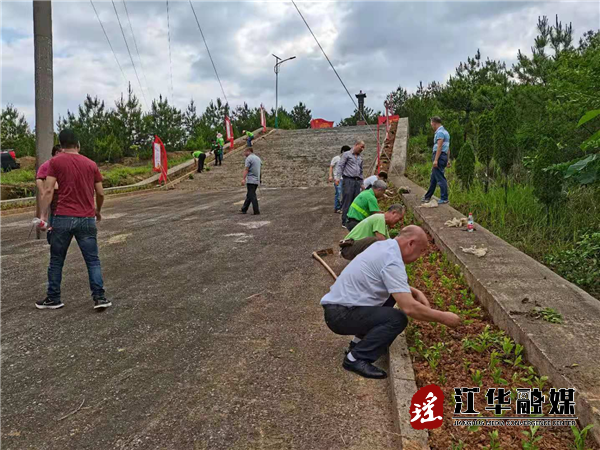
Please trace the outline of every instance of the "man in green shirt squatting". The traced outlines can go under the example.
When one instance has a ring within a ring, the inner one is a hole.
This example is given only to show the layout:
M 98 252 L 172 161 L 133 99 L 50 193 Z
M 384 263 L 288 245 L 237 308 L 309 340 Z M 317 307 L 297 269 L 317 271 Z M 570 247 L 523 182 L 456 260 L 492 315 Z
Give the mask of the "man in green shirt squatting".
M 192 156 L 196 159 L 198 164 L 197 169 L 197 173 L 202 173 L 204 168 L 204 162 L 206 158 L 206 156 L 204 152 L 200 150 L 199 150 L 192 152 Z
M 252 140 L 254 139 L 254 135 L 252 132 L 245 130 L 243 130 L 243 134 L 245 134 L 247 138 L 247 147 L 252 147 Z
M 382 198 L 387 188 L 387 184 L 380 180 L 373 182 L 372 189 L 364 190 L 356 197 L 348 210 L 346 228 L 350 231 L 362 221 L 373 214 L 381 212 L 379 208 L 377 199 Z
M 394 204 L 390 206 L 385 214 L 374 214 L 363 220 L 357 225 L 353 229 L 340 243 L 342 257 L 347 260 L 352 260 L 375 242 L 390 239 L 389 229 L 394 227 L 398 223 L 402 221 L 405 213 L 405 208 L 400 204 Z

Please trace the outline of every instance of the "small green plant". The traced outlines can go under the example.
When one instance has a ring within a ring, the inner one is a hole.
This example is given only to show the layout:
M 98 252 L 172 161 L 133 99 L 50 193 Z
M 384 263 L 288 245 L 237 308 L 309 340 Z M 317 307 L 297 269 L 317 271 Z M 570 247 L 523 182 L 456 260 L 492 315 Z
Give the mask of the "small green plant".
M 435 371 L 439 364 L 443 350 L 445 349 L 445 344 L 440 342 L 433 345 L 426 350 L 423 354 L 423 356 L 430 366 L 433 371 Z
M 504 361 L 505 363 L 510 364 L 514 367 L 523 367 L 522 362 L 522 358 L 523 346 L 519 344 L 516 344 L 515 349 L 515 356 L 514 360 L 509 359 L 505 359 Z
M 472 362 L 468 360 L 465 358 L 464 357 L 462 361 L 463 363 L 464 370 L 468 372 L 470 367 L 472 363 Z
M 475 297 L 476 298 L 474 293 L 471 293 L 468 300 L 466 298 L 464 302 L 466 306 L 470 306 L 474 305 L 475 301 Z
M 429 254 L 429 263 L 431 264 L 435 264 L 438 258 L 438 253 L 434 252 L 433 252 Z
M 495 384 L 500 385 L 509 385 L 508 381 L 502 378 L 502 372 L 500 368 L 497 367 L 491 370 L 491 375 Z
M 453 290 L 454 284 L 452 280 L 446 276 L 444 276 L 446 275 L 442 276 L 440 280 L 443 287 L 448 290 Z
M 539 450 L 539 448 L 536 444 L 542 439 L 542 436 L 535 436 L 540 426 L 530 426 L 530 431 L 522 431 L 522 433 L 526 438 L 527 440 L 522 441 L 522 450 Z
M 491 354 L 490 359 L 489 367 L 491 371 L 492 370 L 494 369 L 499 365 L 500 361 L 499 356 L 500 356 L 498 352 L 494 350 Z
M 434 297 L 434 303 L 438 308 L 443 309 L 444 307 L 444 301 L 443 297 L 439 294 L 435 294 Z
M 477 371 L 472 372 L 471 377 L 473 382 L 479 387 L 483 386 L 482 385 L 483 375 L 481 371 L 479 370 L 475 370 Z
M 483 449 L 486 450 L 501 450 L 501 448 L 499 442 L 499 434 L 498 430 L 495 430 L 489 433 L 490 441 L 490 445 L 488 446 L 484 446 Z
M 444 340 L 446 336 L 446 330 L 448 328 L 444 325 L 440 325 L 440 339 Z
M 451 443 L 451 450 L 464 450 L 464 442 L 461 440 L 460 439 L 458 443 Z
M 445 386 L 447 382 L 447 376 L 446 378 L 445 373 L 442 369 L 441 375 L 440 373 L 438 380 L 440 385 Z
M 552 323 L 559 324 L 563 323 L 563 316 L 552 308 L 547 307 L 547 308 L 540 309 L 536 310 L 534 314 L 537 317 L 541 318 L 546 321 Z
M 425 278 L 424 277 L 423 282 L 428 290 L 431 290 L 433 286 L 433 281 L 428 278 Z
M 580 431 L 577 426 L 570 426 L 574 436 L 574 440 L 573 449 L 578 450 L 585 450 L 585 442 L 587 438 L 588 431 L 594 426 L 590 424 L 588 425 Z
M 548 379 L 548 376 L 543 376 L 539 377 L 535 377 L 533 381 L 533 385 L 539 389 L 541 391 L 543 391 L 543 389 Z
M 513 342 L 510 338 L 507 337 L 503 339 L 502 345 L 502 349 L 503 351 L 505 356 L 510 356 L 514 347 L 514 343 Z

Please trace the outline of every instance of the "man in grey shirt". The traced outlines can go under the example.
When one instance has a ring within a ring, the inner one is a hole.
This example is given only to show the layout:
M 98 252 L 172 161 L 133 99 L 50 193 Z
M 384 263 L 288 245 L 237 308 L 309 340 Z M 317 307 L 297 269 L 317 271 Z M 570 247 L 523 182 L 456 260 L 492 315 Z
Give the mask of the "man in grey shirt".
M 253 147 L 247 147 L 244 152 L 244 156 L 246 157 L 245 164 L 245 168 L 243 174 L 242 185 L 247 185 L 247 195 L 241 211 L 242 214 L 246 214 L 251 202 L 252 204 L 254 216 L 260 214 L 256 191 L 261 179 L 261 166 L 262 162 L 260 158 L 253 153 Z
M 361 191 L 363 179 L 363 162 L 361 154 L 365 147 L 363 140 L 357 140 L 353 148 L 343 154 L 339 162 L 338 171 L 342 176 L 342 225 L 346 228 L 347 214 L 351 204 Z

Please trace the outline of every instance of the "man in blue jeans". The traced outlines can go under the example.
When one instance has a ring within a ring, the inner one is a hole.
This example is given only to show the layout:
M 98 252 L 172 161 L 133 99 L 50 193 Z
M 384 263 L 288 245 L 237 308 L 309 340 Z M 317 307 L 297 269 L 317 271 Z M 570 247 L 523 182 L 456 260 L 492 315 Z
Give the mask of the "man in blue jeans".
M 422 203 L 428 203 L 433 195 L 439 183 L 441 194 L 438 203 L 439 205 L 448 203 L 448 187 L 444 172 L 446 167 L 450 166 L 449 157 L 450 159 L 450 151 L 449 146 L 450 140 L 450 136 L 448 132 L 442 125 L 440 117 L 436 116 L 431 118 L 431 125 L 435 132 L 432 158 L 433 165 L 431 174 L 430 187 L 422 199 Z
M 48 171 L 41 198 L 40 219 L 47 221 L 48 208 L 52 200 L 56 182 L 59 190 L 58 201 L 52 223 L 52 232 L 50 238 L 50 261 L 48 269 L 48 282 L 47 297 L 35 303 L 38 309 L 57 309 L 64 306 L 61 300 L 61 286 L 63 266 L 72 238 L 75 237 L 88 269 L 89 282 L 95 309 L 103 309 L 113 305 L 105 296 L 100 261 L 98 251 L 96 222 L 101 220 L 100 212 L 104 201 L 104 194 L 102 184 L 102 177 L 95 162 L 79 154 L 80 145 L 72 130 L 65 129 L 59 133 L 59 141 L 63 151 L 49 161 Z M 97 200 L 94 206 L 94 192 Z

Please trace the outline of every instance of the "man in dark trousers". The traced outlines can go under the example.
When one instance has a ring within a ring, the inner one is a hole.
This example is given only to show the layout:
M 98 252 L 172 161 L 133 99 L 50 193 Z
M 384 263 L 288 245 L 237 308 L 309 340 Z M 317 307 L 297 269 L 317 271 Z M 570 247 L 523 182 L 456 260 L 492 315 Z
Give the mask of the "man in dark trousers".
M 340 160 L 338 170 L 342 177 L 342 226 L 346 228 L 347 217 L 348 211 L 353 201 L 360 193 L 363 180 L 363 161 L 361 155 L 365 147 L 363 140 L 357 140 L 353 148 L 343 154 Z
M 197 150 L 193 152 L 192 151 L 192 155 L 197 161 L 197 173 L 202 173 L 204 168 L 204 163 L 206 158 L 206 154 L 202 151 L 201 150 Z
M 435 133 L 434 138 L 434 144 L 432 150 L 432 168 L 430 180 L 430 187 L 422 199 L 422 203 L 429 203 L 435 191 L 438 184 L 440 187 L 440 197 L 438 204 L 442 205 L 448 203 L 448 185 L 445 176 L 445 171 L 446 167 L 450 167 L 450 135 L 443 125 L 440 117 L 436 116 L 431 118 L 430 124 Z
M 79 154 L 80 149 L 79 142 L 72 130 L 64 129 L 58 134 L 62 152 L 50 160 L 48 171 L 41 199 L 40 219 L 48 221 L 48 208 L 52 200 L 55 187 L 57 182 L 59 192 L 57 205 L 52 222 L 52 231 L 50 239 L 50 261 L 48 271 L 48 282 L 47 297 L 35 303 L 38 309 L 57 309 L 64 306 L 61 300 L 61 286 L 63 266 L 72 238 L 75 237 L 87 267 L 89 282 L 95 309 L 108 308 L 112 303 L 106 299 L 98 250 L 96 222 L 101 220 L 101 210 L 104 199 L 102 177 L 95 162 Z M 94 206 L 94 193 L 97 202 Z
M 256 191 L 260 183 L 261 177 L 261 168 L 262 162 L 260 158 L 253 153 L 253 147 L 247 147 L 244 152 L 244 156 L 246 157 L 245 164 L 245 168 L 243 174 L 242 185 L 247 185 L 247 195 L 241 211 L 242 214 L 246 214 L 252 202 L 254 216 L 260 214 L 257 196 L 256 195 Z
M 376 242 L 350 262 L 321 301 L 327 326 L 338 335 L 356 335 L 343 362 L 343 368 L 367 378 L 387 378 L 386 372 L 373 365 L 376 360 L 385 353 L 387 349 L 408 324 L 407 316 L 427 322 L 438 322 L 454 328 L 460 324 L 460 318 L 455 314 L 432 309 L 425 295 L 419 290 L 408 285 L 408 279 L 404 265 L 416 261 L 427 248 L 428 241 L 425 233 L 420 227 L 412 225 L 404 228 L 396 238 Z M 396 302 L 398 308 L 392 308 Z

